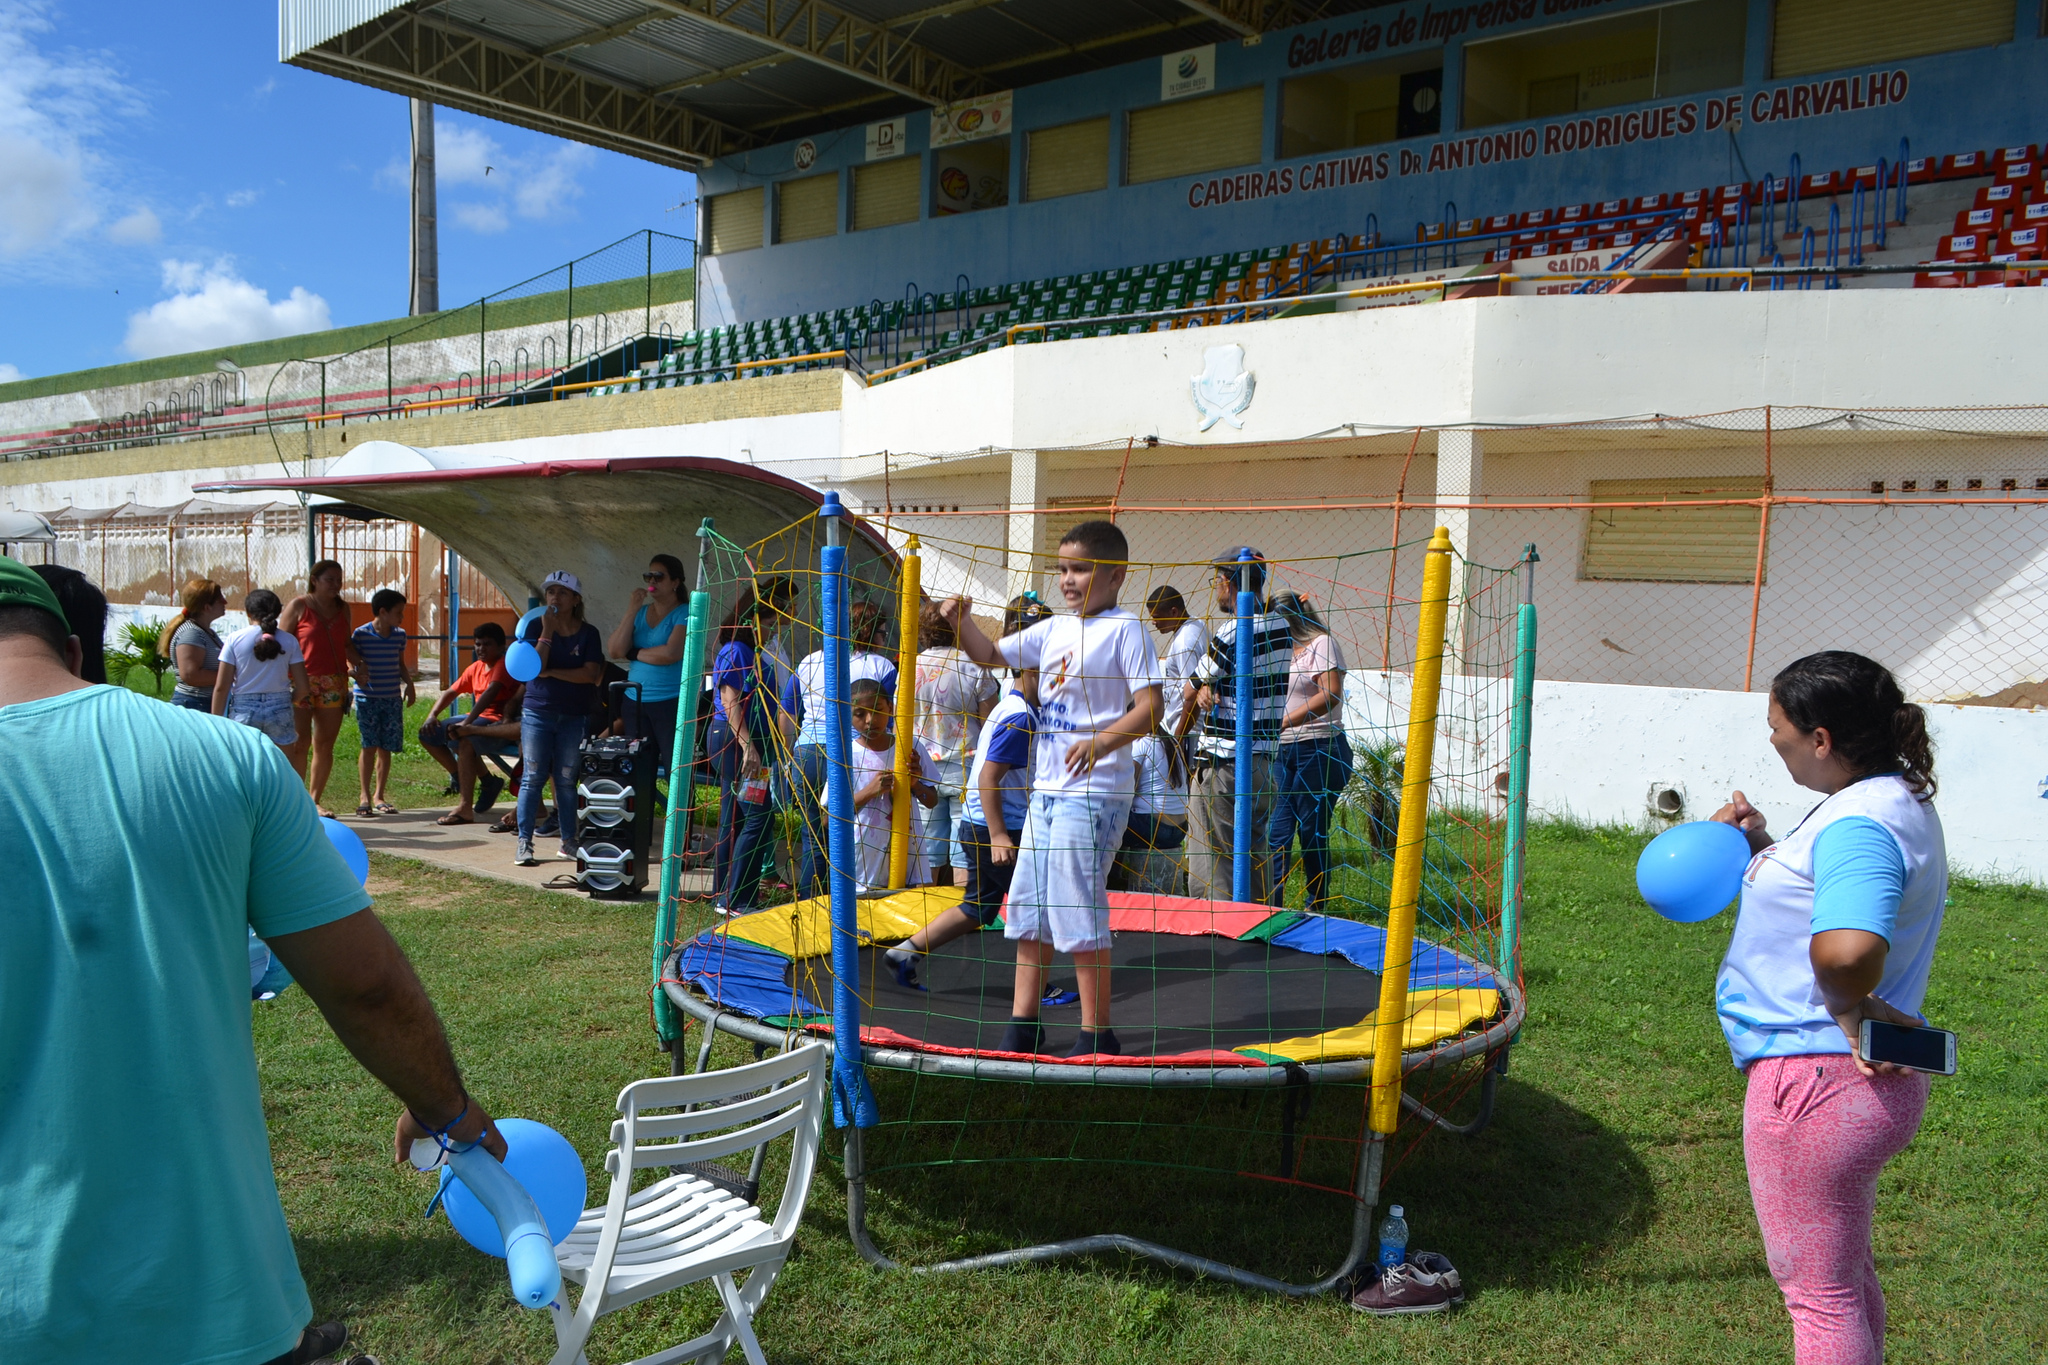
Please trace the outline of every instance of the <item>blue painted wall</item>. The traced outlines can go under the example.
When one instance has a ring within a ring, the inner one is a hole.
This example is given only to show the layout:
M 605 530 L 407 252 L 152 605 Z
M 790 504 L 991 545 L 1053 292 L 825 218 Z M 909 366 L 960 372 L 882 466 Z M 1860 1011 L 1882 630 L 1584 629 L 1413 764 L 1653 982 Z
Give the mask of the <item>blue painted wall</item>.
M 1266 160 L 1257 166 L 1142 185 L 1121 185 L 1126 112 L 1159 103 L 1158 58 L 1015 91 L 1011 206 L 958 216 L 930 217 L 930 158 L 925 159 L 924 218 L 891 228 L 845 232 L 853 167 L 866 159 L 861 126 L 815 137 L 817 163 L 802 174 L 839 171 L 843 230 L 836 236 L 702 258 L 698 299 L 705 325 L 902 298 L 908 282 L 933 291 L 951 289 L 960 274 L 983 285 L 1359 232 L 1373 214 L 1388 241 L 1412 240 L 1417 222 L 1442 218 L 1447 201 L 1465 218 L 1785 174 L 1794 153 L 1807 173 L 1896 157 L 1903 136 L 1916 157 L 2048 140 L 2048 41 L 2039 37 L 2036 0 L 2015 0 L 2014 40 L 1991 47 L 1790 80 L 1767 79 L 1771 0 L 1750 0 L 1744 85 L 1562 118 L 1528 120 L 1467 134 L 1457 131 L 1464 41 L 1643 7 L 1628 2 L 1567 7 L 1558 0 L 1513 0 L 1455 8 L 1466 16 L 1518 11 L 1529 16 L 1446 39 L 1423 31 L 1414 20 L 1444 17 L 1427 1 L 1390 5 L 1265 36 L 1258 45 L 1218 44 L 1216 91 L 1267 85 Z M 1290 76 L 1409 53 L 1427 45 L 1444 49 L 1444 132 L 1327 157 L 1278 159 L 1278 86 Z M 1021 201 L 1026 133 L 1103 114 L 1112 117 L 1110 189 L 1035 203 Z M 796 177 L 794 141 L 721 160 L 700 175 L 705 196 Z M 1377 50 L 1335 61 L 1303 61 L 1318 38 L 1364 28 L 1380 33 Z M 1659 135 L 1606 146 L 1593 119 L 1634 134 L 1654 115 Z M 908 156 L 928 152 L 929 115 L 908 115 Z M 1873 72 L 1901 73 L 1876 82 L 1899 101 L 1869 99 Z M 1521 134 L 1508 160 L 1494 158 L 1508 132 Z M 1715 115 L 1739 109 L 1735 134 Z M 1602 145 L 1575 148 L 1581 130 Z

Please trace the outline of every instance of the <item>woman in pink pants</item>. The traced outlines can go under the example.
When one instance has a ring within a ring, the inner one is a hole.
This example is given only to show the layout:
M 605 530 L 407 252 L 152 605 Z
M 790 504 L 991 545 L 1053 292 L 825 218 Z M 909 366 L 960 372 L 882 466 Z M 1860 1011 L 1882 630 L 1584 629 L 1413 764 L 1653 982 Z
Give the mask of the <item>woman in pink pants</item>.
M 1917 1132 L 1930 1090 L 1927 1075 L 1865 1060 L 1856 1051 L 1865 1017 L 1917 1026 L 1941 925 L 1947 880 L 1942 828 L 1933 807 L 1933 758 L 1921 708 L 1908 702 L 1886 668 L 1858 654 L 1836 651 L 1801 658 L 1774 678 L 1768 710 L 1772 744 L 1796 782 L 1825 796 L 1786 836 L 1767 834 L 1764 818 L 1738 790 L 1714 818 L 1742 828 L 1754 853 L 1744 877 L 1738 920 L 1717 980 L 1717 1009 L 1737 1066 L 1747 1073 L 1744 1156 L 1767 1259 L 1793 1320 L 1796 1365 L 1876 1365 L 1882 1359 L 1885 1311 L 1871 1244 L 1878 1172 Z

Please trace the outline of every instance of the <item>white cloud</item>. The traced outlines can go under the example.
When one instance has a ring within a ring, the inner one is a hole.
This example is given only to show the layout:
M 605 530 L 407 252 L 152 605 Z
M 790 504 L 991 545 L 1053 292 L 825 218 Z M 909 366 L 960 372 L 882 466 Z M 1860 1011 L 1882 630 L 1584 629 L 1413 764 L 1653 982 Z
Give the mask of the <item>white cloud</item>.
M 231 208 L 243 208 L 253 204 L 261 197 L 261 190 L 246 189 L 229 193 L 226 197 L 226 205 Z
M 438 121 L 435 133 L 436 184 L 485 184 L 488 174 L 497 175 L 502 167 L 510 170 L 512 160 L 489 134 L 471 125 Z
M 576 177 L 595 158 L 592 149 L 579 144 L 569 144 L 557 148 L 536 168 L 517 182 L 514 188 L 514 199 L 520 216 L 533 219 L 546 219 L 566 210 L 571 201 L 581 197 L 583 190 Z
M 509 149 L 481 125 L 452 118 L 443 113 L 436 126 L 436 184 L 442 190 L 459 187 L 478 192 L 483 197 L 450 206 L 445 215 L 456 225 L 477 233 L 492 234 L 506 231 L 513 216 L 537 221 L 569 215 L 584 192 L 579 177 L 596 159 L 590 147 L 548 139 L 527 156 Z M 410 162 L 402 153 L 375 174 L 378 187 L 400 194 L 409 191 Z
M 463 203 L 453 206 L 452 215 L 460 225 L 480 234 L 493 234 L 505 231 L 509 226 L 509 220 L 502 207 L 494 204 Z
M 130 213 L 113 223 L 107 230 L 108 239 L 120 245 L 145 245 L 156 242 L 161 236 L 161 224 L 156 214 L 146 206 Z
M 18 367 L 10 363 L 0 363 L 0 384 L 12 383 L 26 377 Z
M 287 297 L 272 303 L 266 291 L 239 277 L 231 258 L 224 258 L 207 267 L 195 261 L 167 260 L 162 263 L 163 285 L 172 296 L 130 316 L 124 348 L 136 358 L 147 358 L 328 329 L 333 325 L 327 301 L 296 286 Z
M 45 5 L 35 0 L 0 0 L 0 259 L 25 259 L 68 247 L 98 220 L 101 191 L 95 177 L 101 168 L 89 142 L 112 117 L 139 112 L 139 101 L 104 54 L 44 52 L 36 39 L 52 29 Z

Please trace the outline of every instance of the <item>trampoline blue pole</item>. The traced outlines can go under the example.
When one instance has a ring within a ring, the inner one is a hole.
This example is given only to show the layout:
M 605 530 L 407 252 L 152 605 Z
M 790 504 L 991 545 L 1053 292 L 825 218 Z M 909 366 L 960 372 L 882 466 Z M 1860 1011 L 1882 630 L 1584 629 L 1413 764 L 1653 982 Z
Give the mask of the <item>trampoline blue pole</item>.
M 835 1127 L 870 1127 L 878 1121 L 878 1111 L 865 1074 L 860 1029 L 858 920 L 854 868 L 853 806 L 851 778 L 849 611 L 845 573 L 844 519 L 847 514 L 836 493 L 826 492 L 818 516 L 824 520 L 827 543 L 820 555 L 825 661 L 826 742 L 828 763 L 826 800 L 828 873 L 827 883 L 832 934 L 834 1059 L 833 1084 Z
M 1245 904 L 1253 899 L 1251 856 L 1254 810 L 1254 772 L 1252 747 L 1253 681 L 1253 629 L 1258 610 L 1258 595 L 1250 588 L 1254 551 L 1245 547 L 1238 556 L 1234 674 L 1235 740 L 1232 888 L 1232 900 Z

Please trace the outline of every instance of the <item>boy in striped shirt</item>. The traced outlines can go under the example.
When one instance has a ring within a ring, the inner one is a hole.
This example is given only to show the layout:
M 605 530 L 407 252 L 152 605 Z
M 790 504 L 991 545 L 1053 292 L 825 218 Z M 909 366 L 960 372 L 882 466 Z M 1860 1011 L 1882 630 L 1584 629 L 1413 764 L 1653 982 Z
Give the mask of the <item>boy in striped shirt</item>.
M 387 800 L 391 755 L 403 747 L 404 709 L 415 701 L 414 685 L 403 664 L 408 637 L 400 623 L 407 600 L 403 593 L 387 588 L 376 591 L 371 600 L 372 619 L 354 630 L 350 639 L 362 661 L 355 669 L 354 699 L 361 740 L 358 764 L 360 797 L 356 815 L 397 814 L 397 808 Z

